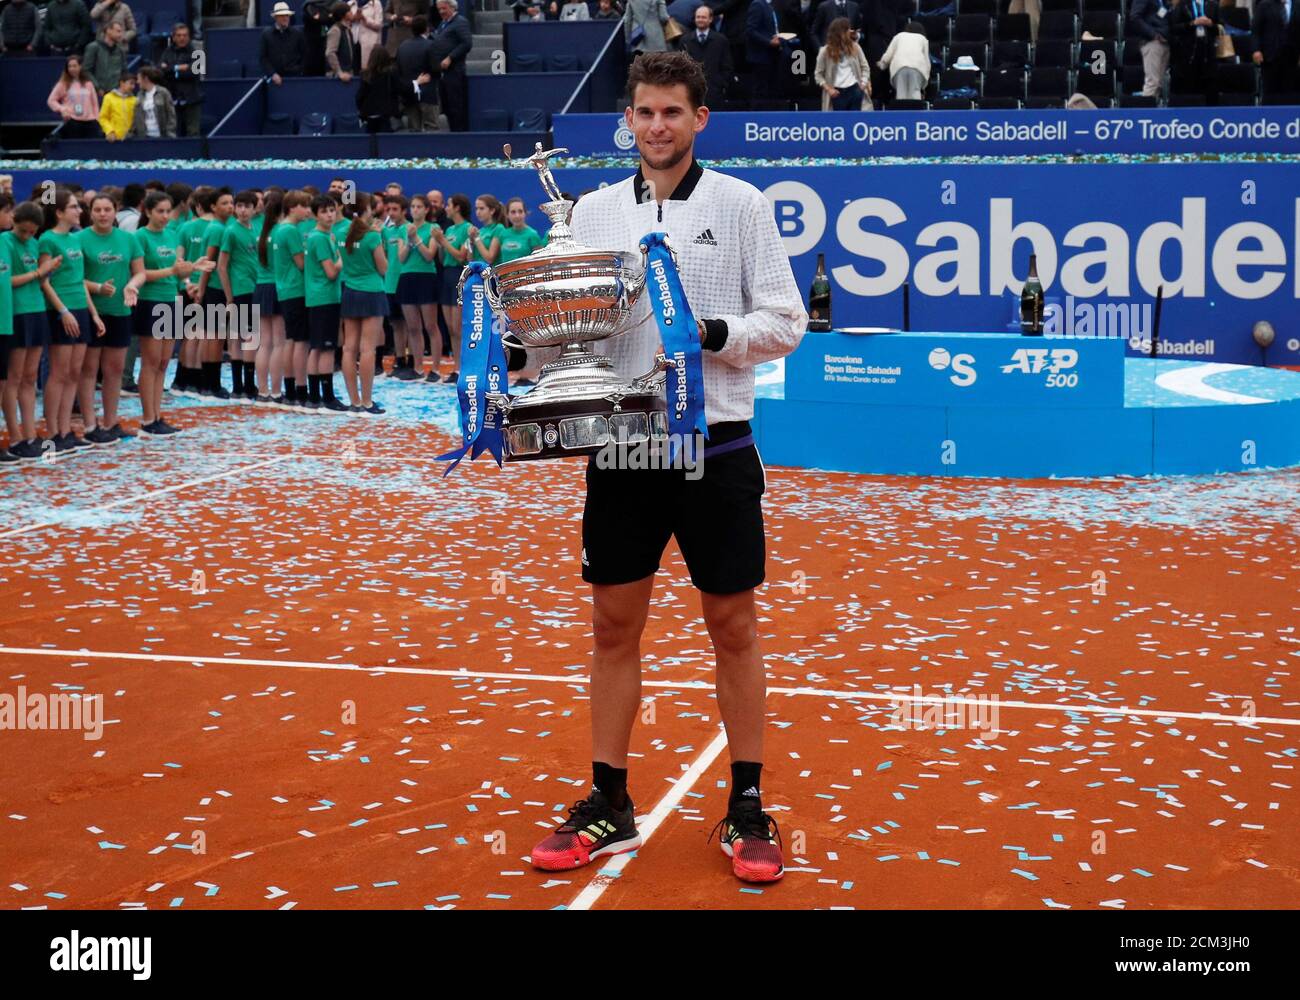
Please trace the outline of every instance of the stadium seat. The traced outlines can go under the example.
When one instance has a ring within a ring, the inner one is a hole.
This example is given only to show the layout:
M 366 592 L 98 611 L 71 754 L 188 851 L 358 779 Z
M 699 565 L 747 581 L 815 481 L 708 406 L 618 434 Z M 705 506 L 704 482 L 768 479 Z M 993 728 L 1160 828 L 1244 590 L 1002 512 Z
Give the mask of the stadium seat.
M 513 71 L 518 72 L 544 72 L 544 59 L 542 53 L 521 53 L 514 56 L 511 62 Z
M 1081 31 L 1090 33 L 1098 38 L 1116 40 L 1122 36 L 1122 19 L 1118 13 L 1085 13 L 1082 18 Z
M 1027 69 L 1030 63 L 1030 49 L 1028 41 L 995 41 L 991 51 L 989 69 L 997 67 L 1012 67 L 1022 69 Z
M 993 17 L 997 15 L 997 0 L 958 0 L 958 14 L 963 15 L 982 15 L 988 17 Z
M 479 113 L 479 117 L 482 131 L 508 131 L 510 119 L 508 112 L 502 109 L 482 109 Z
M 1123 93 L 1120 98 L 1119 106 L 1125 108 L 1154 108 L 1159 106 L 1159 98 L 1152 96 L 1144 96 L 1139 93 L 1135 94 Z
M 1079 43 L 1077 66 L 1080 72 L 1093 71 L 1104 73 L 1116 71 L 1119 67 L 1116 42 L 1112 40 L 1104 41 L 1087 41 Z
M 1074 14 L 1065 12 L 1055 12 L 1049 13 L 1044 11 L 1040 19 L 1038 37 L 1040 43 L 1045 40 L 1066 40 L 1072 42 L 1077 40 L 1077 18 Z
M 986 96 L 978 100 L 977 105 L 980 110 L 1012 110 L 1019 109 L 1021 105 L 1020 99 L 1008 97 L 988 97 Z
M 927 111 L 928 105 L 925 100 L 891 100 L 886 102 L 885 110 L 890 111 Z
M 330 126 L 331 120 L 329 115 L 323 112 L 309 112 L 303 116 L 298 125 L 297 134 L 318 136 L 330 134 Z
M 951 31 L 951 38 L 953 42 L 983 42 L 987 43 L 990 39 L 991 20 L 987 15 L 959 15 L 953 19 Z
M 961 57 L 969 57 L 982 71 L 988 68 L 989 49 L 988 45 L 981 43 L 974 43 L 958 42 L 948 46 L 944 54 L 943 66 L 952 67 Z
M 1221 63 L 1216 66 L 1216 72 L 1221 104 L 1239 106 L 1256 104 L 1259 92 L 1259 82 L 1258 69 L 1251 63 L 1243 64 Z
M 1181 93 L 1171 92 L 1168 97 L 1167 104 L 1168 107 L 1202 107 L 1206 105 L 1206 99 L 1204 94 L 1196 93 Z
M 1029 41 L 1031 36 L 1030 27 L 1030 20 L 1028 14 L 1004 14 L 997 19 L 994 38 L 999 41 Z
M 1230 34 L 1234 34 L 1234 30 L 1248 34 L 1251 30 L 1250 13 L 1245 7 L 1221 7 L 1219 12 L 1221 21 Z
M 1300 105 L 1300 93 L 1288 92 L 1278 92 L 1270 93 L 1266 90 L 1261 100 L 1261 104 L 1270 106 L 1289 105 Z
M 511 131 L 544 132 L 548 127 L 545 110 L 534 108 L 524 108 L 515 110 L 511 125 Z
M 577 53 L 548 53 L 545 58 L 547 72 L 578 72 L 582 70 L 581 62 Z
M 1026 102 L 1046 100 L 1059 100 L 1063 102 L 1071 93 L 1070 80 L 1070 71 L 1064 68 L 1054 67 L 1032 68 L 1028 75 L 1026 86 Z
M 332 130 L 334 134 L 359 134 L 365 131 L 363 127 L 359 115 L 349 113 L 347 114 L 339 114 L 334 117 Z
M 943 16 L 920 15 L 917 20 L 924 29 L 932 50 L 940 49 L 949 43 L 949 34 L 950 18 Z
M 1123 66 L 1143 66 L 1141 51 L 1142 39 L 1134 36 L 1125 36 L 1121 61 Z
M 1114 71 L 1110 70 L 1104 73 L 1094 73 L 1086 67 L 1080 69 L 1076 75 L 1076 90 L 1096 101 L 1100 98 L 1112 99 L 1115 95 L 1116 75 Z
M 262 131 L 262 135 L 293 135 L 295 124 L 292 116 L 282 112 L 275 112 L 267 115 L 264 121 Z
M 1041 12 L 1063 13 L 1077 14 L 1079 11 L 1079 0 L 1041 0 Z
M 976 105 L 974 100 L 970 98 L 941 98 L 931 102 L 931 110 L 956 111 L 964 111 L 974 109 Z
M 1142 66 L 1125 65 L 1122 69 L 1121 84 L 1121 94 L 1126 95 L 1140 95 L 1145 85 L 1145 72 Z
M 985 75 L 983 94 L 985 98 L 1010 98 L 1019 101 L 1024 99 L 1025 93 L 1025 75 L 1023 70 L 1019 68 L 996 67 Z M 985 106 L 981 100 L 981 107 Z
M 1039 41 L 1033 48 L 1033 59 L 1032 66 L 1037 67 L 1054 67 L 1069 68 L 1074 65 L 1074 48 L 1071 42 L 1060 40 Z
M 1108 110 L 1118 106 L 1113 98 L 1107 97 L 1091 96 L 1090 98 L 1096 106 L 1098 110 Z
M 973 99 L 980 96 L 982 80 L 982 72 L 977 70 L 962 70 L 947 68 L 942 71 L 938 84 L 938 95 L 939 99 L 948 98 L 960 98 Z
M 918 0 L 916 7 L 916 13 L 923 16 L 937 16 L 948 17 L 955 16 L 957 12 L 957 0 Z
M 1082 0 L 1082 10 L 1085 16 L 1094 13 L 1101 13 L 1119 15 L 1124 12 L 1124 5 L 1123 0 Z

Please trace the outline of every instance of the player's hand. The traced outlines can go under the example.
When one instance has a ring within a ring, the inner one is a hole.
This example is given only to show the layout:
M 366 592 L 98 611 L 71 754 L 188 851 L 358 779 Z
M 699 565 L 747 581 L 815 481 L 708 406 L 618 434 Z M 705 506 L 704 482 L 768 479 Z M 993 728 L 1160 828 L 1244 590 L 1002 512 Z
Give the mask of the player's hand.
M 129 285 L 123 290 L 123 300 L 125 305 L 129 308 L 134 308 L 138 301 L 138 290 L 135 286 Z
M 62 264 L 63 258 L 61 254 L 48 259 L 45 264 L 38 264 L 37 272 L 41 278 L 45 278 L 58 269 Z
M 110 279 L 101 283 L 98 288 L 97 294 L 106 297 L 110 297 L 115 294 L 116 289 L 113 281 Z
M 75 316 L 71 311 L 65 310 L 61 315 L 61 324 L 66 334 L 71 337 L 80 337 L 80 328 Z
M 209 258 L 205 258 L 194 263 L 194 269 L 202 273 L 210 273 L 216 268 L 216 261 Z
M 92 317 L 96 332 L 95 334 L 96 338 L 100 338 L 106 335 L 106 327 L 101 317 L 97 314 Z

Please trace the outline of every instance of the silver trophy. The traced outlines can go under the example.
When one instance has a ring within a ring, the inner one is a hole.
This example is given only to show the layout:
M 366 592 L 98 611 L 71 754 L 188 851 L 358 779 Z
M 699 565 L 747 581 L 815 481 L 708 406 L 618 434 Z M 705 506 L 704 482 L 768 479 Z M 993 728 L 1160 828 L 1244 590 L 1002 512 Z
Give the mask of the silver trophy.
M 566 149 L 543 150 L 541 142 L 526 161 L 536 169 L 549 200 L 540 206 L 551 221 L 548 244 L 525 257 L 488 268 L 484 273 L 484 292 L 494 312 L 505 320 L 504 345 L 518 349 L 562 348 L 559 356 L 543 366 L 536 386 L 522 394 L 489 393 L 486 401 L 500 413 L 507 461 L 542 459 L 592 454 L 609 445 L 642 444 L 667 441 L 665 373 L 675 365 L 660 352 L 651 371 L 630 381 L 618 374 L 607 356 L 593 353 L 587 345 L 623 333 L 634 324 L 633 312 L 645 285 L 645 247 L 639 260 L 629 251 L 592 249 L 576 242 L 567 223 L 573 203 L 562 197 L 547 160 Z

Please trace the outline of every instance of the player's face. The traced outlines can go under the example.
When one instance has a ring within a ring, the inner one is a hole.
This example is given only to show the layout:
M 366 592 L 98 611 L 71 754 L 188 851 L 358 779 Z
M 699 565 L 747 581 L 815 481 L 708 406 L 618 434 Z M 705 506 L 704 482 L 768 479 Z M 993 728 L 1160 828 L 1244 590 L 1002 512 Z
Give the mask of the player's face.
M 512 226 L 517 227 L 522 227 L 526 219 L 526 211 L 524 206 L 519 203 L 513 203 L 508 210 L 508 219 Z
M 97 229 L 102 231 L 112 228 L 115 216 L 115 207 L 112 202 L 100 199 L 93 204 L 91 211 L 92 224 Z
M 247 225 L 254 213 L 254 205 L 244 202 L 239 202 L 234 207 L 237 220 L 242 224 Z
M 391 202 L 393 203 L 386 203 L 386 211 L 389 219 L 395 223 L 399 223 L 403 221 L 404 217 L 404 213 L 400 203 Z
M 214 214 L 217 219 L 224 222 L 232 214 L 234 207 L 232 195 L 225 194 L 218 198 L 213 207 Z
M 668 87 L 641 84 L 637 86 L 634 103 L 625 111 L 625 120 L 635 137 L 640 155 L 649 167 L 656 170 L 671 169 L 690 153 L 695 135 L 705 127 L 708 119 L 708 109 L 703 107 L 692 109 L 686 86 L 678 83 Z

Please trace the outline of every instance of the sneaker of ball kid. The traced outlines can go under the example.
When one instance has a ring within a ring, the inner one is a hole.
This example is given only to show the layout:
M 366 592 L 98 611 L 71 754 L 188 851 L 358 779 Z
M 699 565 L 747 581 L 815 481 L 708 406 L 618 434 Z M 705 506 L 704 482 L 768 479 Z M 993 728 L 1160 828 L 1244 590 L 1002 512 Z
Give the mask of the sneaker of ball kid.
M 634 822 L 634 807 L 630 797 L 624 810 L 614 810 L 608 800 L 598 789 L 593 788 L 589 797 L 570 806 L 568 818 L 532 849 L 531 860 L 535 867 L 550 871 L 564 871 L 584 866 L 599 858 L 628 852 L 640 847 L 642 842 Z
M 721 828 L 720 840 L 722 852 L 732 859 L 733 871 L 737 878 L 749 882 L 772 882 L 780 879 L 784 872 L 779 829 L 774 819 L 763 812 L 757 800 L 741 800 L 729 807 L 728 814 L 711 830 L 710 838 Z

